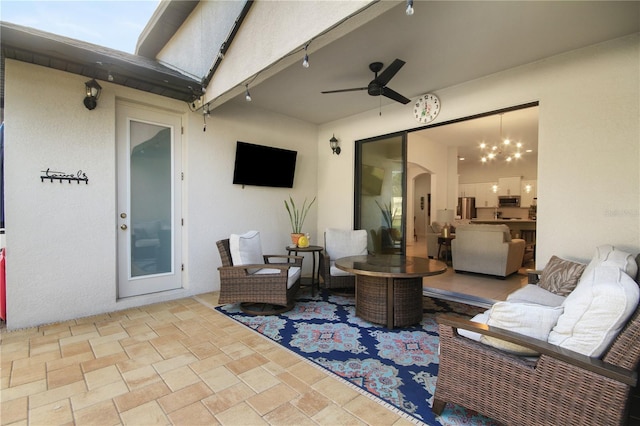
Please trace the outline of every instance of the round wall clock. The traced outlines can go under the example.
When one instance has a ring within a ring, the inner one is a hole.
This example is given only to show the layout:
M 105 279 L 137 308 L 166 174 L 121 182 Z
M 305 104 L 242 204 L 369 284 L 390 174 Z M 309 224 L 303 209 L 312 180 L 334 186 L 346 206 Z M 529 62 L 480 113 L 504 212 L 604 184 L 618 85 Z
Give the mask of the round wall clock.
M 414 115 L 417 121 L 425 124 L 430 122 L 434 120 L 437 116 L 440 110 L 440 102 L 437 96 L 433 94 L 425 94 L 416 101 L 414 105 Z

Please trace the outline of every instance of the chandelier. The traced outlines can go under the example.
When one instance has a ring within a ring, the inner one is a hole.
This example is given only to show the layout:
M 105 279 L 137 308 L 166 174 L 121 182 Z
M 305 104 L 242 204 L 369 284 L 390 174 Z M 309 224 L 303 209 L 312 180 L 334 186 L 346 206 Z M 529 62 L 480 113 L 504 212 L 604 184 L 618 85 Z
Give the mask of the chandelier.
M 500 114 L 500 142 L 496 144 L 490 144 L 483 142 L 480 144 L 481 154 L 481 163 L 487 163 L 493 161 L 501 160 L 506 162 L 510 162 L 522 158 L 522 148 L 523 146 L 521 142 L 513 142 L 507 138 L 503 138 L 503 114 Z

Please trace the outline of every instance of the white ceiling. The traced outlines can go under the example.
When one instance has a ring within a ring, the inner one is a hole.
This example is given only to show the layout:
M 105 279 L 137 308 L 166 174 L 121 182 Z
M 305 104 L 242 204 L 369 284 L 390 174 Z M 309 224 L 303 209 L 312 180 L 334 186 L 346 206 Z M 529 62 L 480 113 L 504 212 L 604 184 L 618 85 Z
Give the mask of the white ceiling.
M 385 98 L 369 96 L 365 91 L 321 95 L 320 91 L 366 86 L 373 76 L 368 67 L 371 62 L 380 61 L 387 67 L 396 57 L 407 62 L 389 83 L 389 87 L 413 100 L 421 95 L 554 55 L 640 31 L 640 2 L 586 1 L 415 1 L 415 15 L 405 15 L 405 1 L 399 1 L 397 6 L 315 52 L 313 42 L 309 46 L 311 67 L 301 67 L 303 55 L 300 51 L 300 61 L 251 88 L 253 105 L 313 123 L 321 124 L 377 108 L 395 102 Z M 245 102 L 243 93 L 233 102 Z M 403 106 L 411 113 L 412 103 Z

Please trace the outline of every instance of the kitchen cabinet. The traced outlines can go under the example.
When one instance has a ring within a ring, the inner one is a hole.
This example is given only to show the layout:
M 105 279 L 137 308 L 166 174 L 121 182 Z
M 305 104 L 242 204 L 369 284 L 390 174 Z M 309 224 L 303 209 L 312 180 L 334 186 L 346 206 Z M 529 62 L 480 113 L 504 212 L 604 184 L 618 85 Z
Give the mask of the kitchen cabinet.
M 459 192 L 458 196 L 461 197 L 476 197 L 476 185 L 478 184 L 472 183 L 470 184 L 459 184 Z
M 533 203 L 534 198 L 537 198 L 537 189 L 536 180 L 523 180 L 521 187 L 521 207 L 526 208 L 530 207 Z
M 521 179 L 520 175 L 515 177 L 511 177 L 499 178 L 498 183 L 499 191 L 499 195 L 504 196 L 514 196 L 521 195 Z
M 494 187 L 498 184 L 495 182 L 491 182 L 487 183 L 476 183 L 476 208 L 489 207 L 497 207 L 497 197 L 498 193 L 494 192 Z

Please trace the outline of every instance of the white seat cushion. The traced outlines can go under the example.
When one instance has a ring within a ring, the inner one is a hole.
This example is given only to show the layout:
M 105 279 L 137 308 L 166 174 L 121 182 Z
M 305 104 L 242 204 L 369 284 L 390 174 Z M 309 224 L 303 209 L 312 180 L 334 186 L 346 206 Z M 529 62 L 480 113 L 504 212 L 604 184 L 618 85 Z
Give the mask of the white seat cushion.
M 300 277 L 301 273 L 301 268 L 297 267 L 290 267 L 288 270 L 287 288 L 291 288 Z M 279 269 L 269 268 L 263 268 L 258 270 L 253 274 L 260 275 L 277 274 L 281 271 Z
M 637 307 L 640 296 L 638 285 L 633 279 L 617 266 L 610 266 L 604 263 L 591 269 L 587 268 L 575 290 L 569 294 L 563 304 L 564 312 L 549 335 L 548 342 L 592 357 L 600 357 L 608 348 Z
M 563 307 L 552 307 L 541 305 L 525 303 L 499 302 L 494 304 L 488 312 L 488 317 L 487 325 L 504 329 L 540 340 L 547 341 L 550 332 L 557 322 L 563 311 Z M 538 353 L 527 348 L 499 339 L 487 336 L 482 336 L 480 341 L 491 346 L 519 355 L 538 355 Z
M 353 276 L 354 274 L 347 272 L 336 267 L 334 261 L 330 261 L 330 275 L 333 276 Z
M 347 230 L 330 228 L 325 230 L 325 250 L 331 259 L 330 272 L 331 276 L 347 276 L 351 274 L 341 270 L 334 266 L 335 260 L 345 257 L 351 256 L 364 255 L 368 255 L 367 244 L 367 234 L 366 230 Z
M 482 334 L 459 328 L 458 333 L 462 336 L 473 340 L 479 342 L 482 336 Z M 483 324 L 487 324 L 489 317 L 489 310 L 478 314 L 473 317 L 470 321 Z
M 258 264 L 265 264 L 261 246 L 260 235 L 258 231 L 253 230 L 242 234 L 231 234 L 229 241 L 229 247 L 233 264 L 237 266 L 241 265 Z M 254 273 L 258 269 L 249 270 L 249 273 Z
M 511 302 L 528 303 L 538 304 L 552 307 L 561 306 L 566 297 L 558 295 L 533 284 L 529 284 L 515 291 L 508 295 L 507 301 Z

